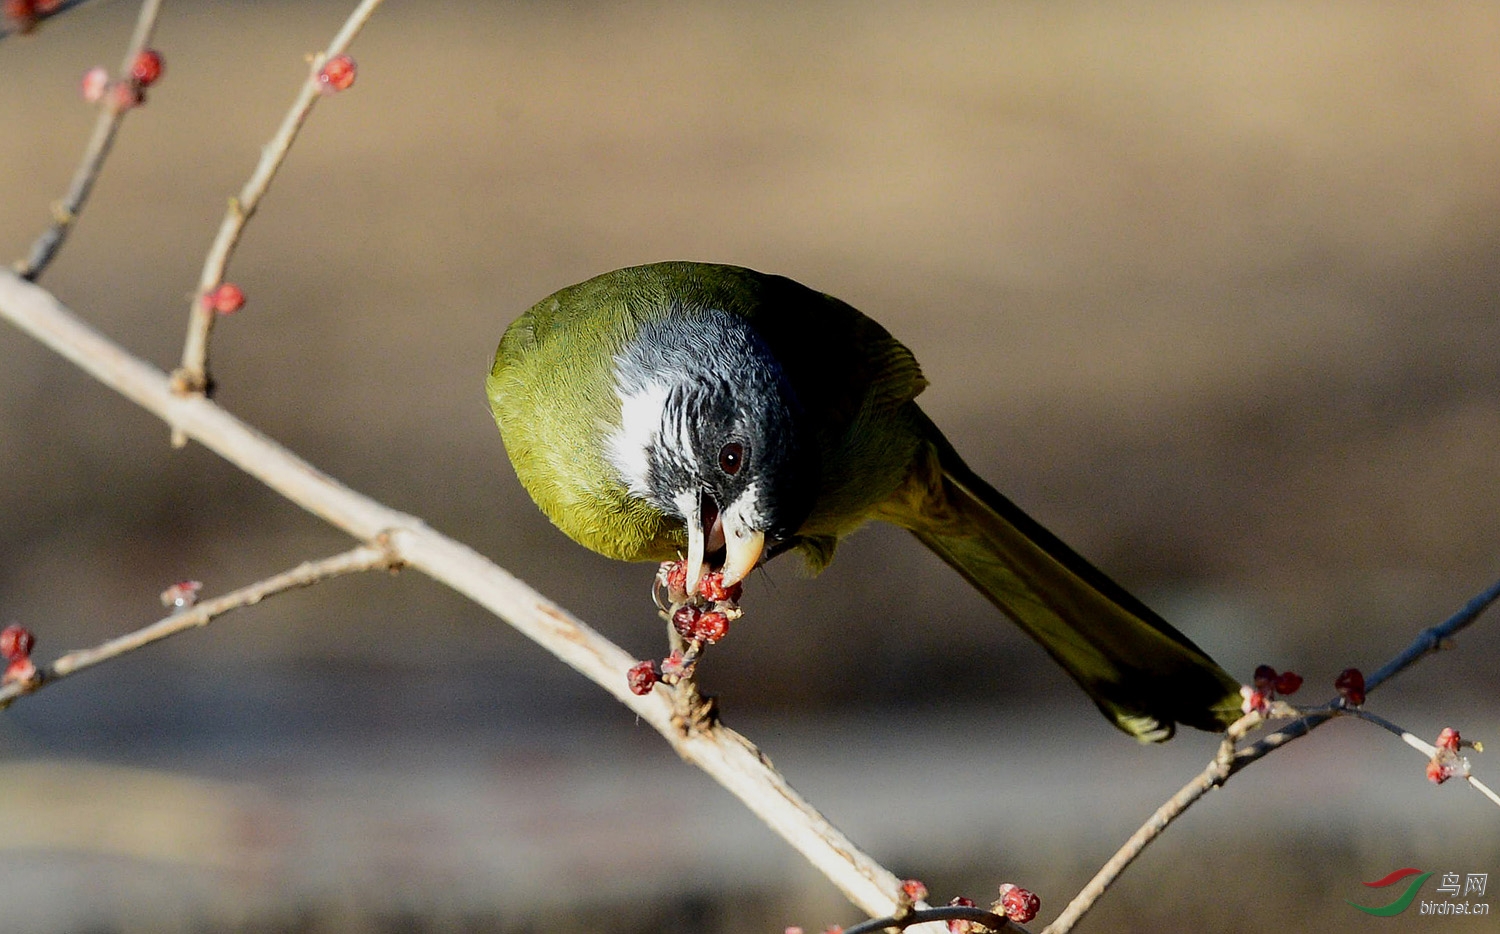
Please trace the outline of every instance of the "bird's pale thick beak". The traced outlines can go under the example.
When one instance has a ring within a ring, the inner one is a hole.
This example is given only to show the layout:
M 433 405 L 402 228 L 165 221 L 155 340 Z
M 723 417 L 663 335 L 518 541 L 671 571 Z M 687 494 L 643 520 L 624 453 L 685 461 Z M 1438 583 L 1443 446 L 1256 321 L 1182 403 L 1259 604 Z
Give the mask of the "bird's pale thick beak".
M 688 542 L 685 589 L 689 595 L 696 594 L 706 570 L 706 555 L 723 547 L 726 555 L 722 570 L 724 587 L 729 587 L 743 580 L 759 562 L 765 547 L 765 532 L 748 528 L 733 509 L 727 514 L 721 513 L 710 497 L 684 493 L 677 502 L 686 520 Z
M 727 588 L 740 582 L 757 566 L 764 550 L 766 537 L 763 531 L 749 529 L 736 521 L 732 513 L 724 522 L 724 532 L 726 555 L 723 571 L 723 584 Z

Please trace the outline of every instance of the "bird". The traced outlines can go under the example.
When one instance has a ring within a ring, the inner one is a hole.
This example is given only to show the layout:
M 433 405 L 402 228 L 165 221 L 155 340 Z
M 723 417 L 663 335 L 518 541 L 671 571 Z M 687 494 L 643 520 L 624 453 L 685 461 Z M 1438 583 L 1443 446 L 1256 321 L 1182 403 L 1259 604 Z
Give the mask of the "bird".
M 1115 726 L 1146 743 L 1169 739 L 1179 724 L 1220 732 L 1241 716 L 1241 686 L 1198 646 L 973 472 L 914 400 L 928 384 L 913 354 L 876 321 L 838 299 L 784 277 L 729 264 L 660 262 L 618 269 L 555 292 L 520 315 L 505 329 L 486 382 L 487 398 L 515 473 L 540 510 L 572 540 L 604 556 L 625 561 L 686 561 L 686 592 L 695 593 L 708 569 L 719 568 L 725 587 L 738 583 L 759 565 L 786 552 L 798 552 L 814 574 L 830 564 L 839 541 L 869 521 L 886 521 L 909 531 L 1047 650 Z

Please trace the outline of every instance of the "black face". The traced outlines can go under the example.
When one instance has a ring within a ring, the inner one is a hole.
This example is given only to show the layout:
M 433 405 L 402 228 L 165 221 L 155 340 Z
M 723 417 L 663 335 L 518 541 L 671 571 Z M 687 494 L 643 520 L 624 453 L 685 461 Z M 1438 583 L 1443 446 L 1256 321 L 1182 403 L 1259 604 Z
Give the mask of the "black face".
M 801 405 L 769 350 L 744 320 L 720 311 L 666 319 L 644 326 L 621 365 L 642 368 L 631 378 L 670 385 L 656 441 L 647 452 L 649 498 L 662 510 L 681 515 L 677 500 L 686 490 L 698 493 L 705 528 L 723 509 L 738 508 L 743 519 L 774 543 L 791 538 L 810 512 L 819 482 L 815 448 L 807 431 Z

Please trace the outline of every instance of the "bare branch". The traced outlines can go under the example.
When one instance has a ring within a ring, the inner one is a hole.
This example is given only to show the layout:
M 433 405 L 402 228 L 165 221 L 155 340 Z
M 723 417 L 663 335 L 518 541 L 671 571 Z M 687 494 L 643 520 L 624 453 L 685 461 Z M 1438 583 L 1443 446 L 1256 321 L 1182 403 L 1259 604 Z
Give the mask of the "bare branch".
M 298 133 L 322 94 L 318 73 L 328 59 L 343 52 L 349 46 L 380 4 L 382 0 L 361 0 L 325 50 L 312 56 L 308 74 L 276 132 L 262 150 L 260 159 L 238 195 L 230 198 L 226 213 L 205 259 L 197 288 L 191 301 L 187 335 L 180 366 L 173 375 L 174 386 L 181 393 L 206 393 L 210 384 L 207 368 L 208 341 L 215 319 L 215 311 L 204 302 L 204 297 L 222 281 L 230 258 L 244 230 L 285 159 Z M 180 447 L 186 439 L 174 432 L 173 444 Z
M 45 685 L 191 629 L 203 627 L 215 618 L 236 609 L 253 605 L 274 594 L 308 586 L 341 575 L 383 568 L 392 568 L 398 564 L 387 550 L 374 546 L 362 545 L 349 551 L 316 561 L 306 562 L 287 571 L 175 613 L 154 623 L 91 648 L 69 652 L 39 669 L 34 679 L 0 686 L 0 708 L 7 706 L 19 696 L 32 693 Z
M 53 205 L 53 223 L 35 241 L 26 260 L 15 263 L 15 271 L 27 280 L 35 281 L 57 254 L 84 207 L 129 107 L 115 106 L 108 95 L 101 103 L 93 131 L 66 194 Z M 161 0 L 143 0 L 134 30 L 119 72 L 121 80 L 127 80 L 136 58 L 149 42 L 157 20 Z
M 46 290 L 0 270 L 0 315 L 102 382 L 271 487 L 286 498 L 361 540 L 374 541 L 383 535 L 393 557 L 478 602 L 616 697 L 666 738 L 682 758 L 701 767 L 806 858 L 869 916 L 889 915 L 899 902 L 900 880 L 859 849 L 798 794 L 749 740 L 722 726 L 684 734 L 673 726 L 671 690 L 661 686 L 646 696 L 636 696 L 628 689 L 626 673 L 635 660 L 599 633 L 474 550 L 431 529 L 415 517 L 396 511 L 343 485 L 201 396 L 175 393 L 169 376 L 125 351 L 78 318 Z
M 1042 934 L 1067 934 L 1132 861 L 1191 805 L 1243 768 L 1343 713 L 1362 715 L 1373 722 L 1387 722 L 1345 706 L 1341 697 L 1311 712 L 1244 749 L 1235 750 L 1235 742 L 1262 721 L 1258 714 L 1250 714 L 1231 727 L 1217 757 L 1158 809 L 1105 864 Z M 1379 670 L 1365 679 L 1367 693 L 1429 654 L 1443 647 L 1452 636 L 1470 625 L 1500 597 L 1500 581 L 1495 582 L 1441 624 L 1422 631 L 1412 643 Z M 1472 782 L 1478 790 L 1494 799 L 1494 793 L 1484 785 Z M 1391 724 L 1398 736 L 1406 732 Z M 1427 745 L 1428 756 L 1435 750 Z

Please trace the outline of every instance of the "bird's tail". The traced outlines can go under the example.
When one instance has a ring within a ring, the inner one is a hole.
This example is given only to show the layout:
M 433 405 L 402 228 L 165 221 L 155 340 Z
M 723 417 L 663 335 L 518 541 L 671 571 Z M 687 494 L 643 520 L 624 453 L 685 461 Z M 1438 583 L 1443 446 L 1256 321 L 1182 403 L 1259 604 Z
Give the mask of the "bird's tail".
M 1170 739 L 1177 722 L 1212 731 L 1222 731 L 1240 715 L 1239 683 L 1182 634 L 1048 531 L 970 470 L 936 428 L 918 411 L 917 415 L 927 442 L 910 479 L 882 510 L 880 517 L 907 528 L 1033 637 L 1051 654 L 1119 728 L 1145 742 Z

